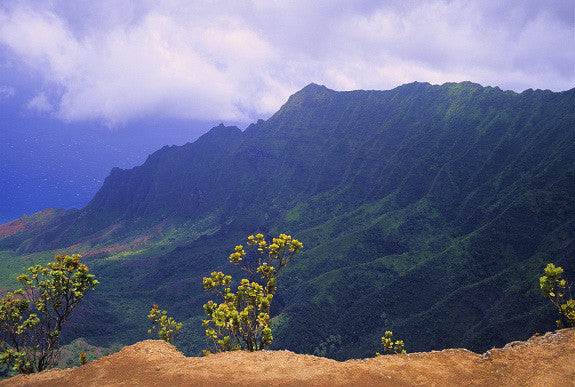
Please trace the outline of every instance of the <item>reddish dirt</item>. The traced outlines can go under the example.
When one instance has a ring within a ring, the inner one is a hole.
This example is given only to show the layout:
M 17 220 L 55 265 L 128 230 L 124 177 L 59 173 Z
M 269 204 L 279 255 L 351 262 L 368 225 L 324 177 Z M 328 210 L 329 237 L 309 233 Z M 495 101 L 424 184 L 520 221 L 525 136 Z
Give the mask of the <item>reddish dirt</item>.
M 25 215 L 20 218 L 4 224 L 0 224 L 0 238 L 4 238 L 23 231 L 33 230 L 38 228 L 45 227 L 58 217 L 64 215 L 66 211 L 61 209 L 60 210 L 47 208 L 30 216 Z
M 513 342 L 501 349 L 493 349 L 481 355 L 462 349 L 454 349 L 402 355 L 387 355 L 369 359 L 341 362 L 309 355 L 299 355 L 288 351 L 230 352 L 202 357 L 185 357 L 173 346 L 162 341 L 148 340 L 124 348 L 118 353 L 98 359 L 81 367 L 63 370 L 51 370 L 29 376 L 21 375 L 1 382 L 0 386 L 98 386 L 121 385 L 155 386 L 172 385 L 313 385 L 429 385 L 433 386 L 458 385 L 496 385 L 575 386 L 575 329 L 565 329 L 556 332 L 534 337 L 525 342 Z

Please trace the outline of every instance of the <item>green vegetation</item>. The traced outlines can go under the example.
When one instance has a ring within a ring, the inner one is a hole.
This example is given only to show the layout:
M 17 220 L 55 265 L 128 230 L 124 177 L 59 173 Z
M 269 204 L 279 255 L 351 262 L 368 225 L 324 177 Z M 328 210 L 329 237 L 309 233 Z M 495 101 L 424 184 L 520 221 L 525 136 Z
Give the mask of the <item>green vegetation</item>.
M 160 339 L 172 344 L 172 342 L 179 332 L 182 326 L 182 323 L 178 323 L 171 317 L 167 317 L 167 311 L 162 311 L 158 309 L 158 305 L 154 305 L 148 316 L 148 318 L 152 320 L 154 324 L 150 330 L 148 330 L 148 334 L 156 334 Z
M 559 328 L 571 327 L 575 327 L 575 302 L 571 295 L 570 286 L 565 280 L 561 278 L 563 271 L 562 267 L 556 267 L 550 262 L 545 269 L 545 276 L 540 277 L 540 286 L 543 293 L 552 303 L 556 307 L 560 317 L 556 322 Z
M 462 346 L 478 353 L 547 329 L 549 319 L 557 320 L 536 281 L 549 260 L 571 273 L 575 270 L 575 89 L 559 93 L 539 90 L 517 93 L 466 83 L 437 85 L 413 83 L 385 91 L 336 92 L 313 84 L 298 92 L 273 117 L 255 123 L 244 130 L 219 125 L 191 144 L 163 148 L 151 155 L 143 165 L 129 170 L 114 169 L 88 207 L 24 224 L 19 230 L 1 230 L 0 281 L 3 289 L 12 288 L 16 271 L 40 262 L 47 251 L 79 252 L 89 259 L 91 271 L 102 283 L 71 320 L 62 343 L 81 336 L 97 347 L 109 347 L 114 343 L 130 344 L 140 340 L 151 324 L 145 312 L 158 303 L 183 325 L 176 339 L 179 349 L 189 355 L 199 355 L 205 344 L 205 332 L 195 329 L 206 316 L 201 307 L 210 299 L 199 280 L 208 273 L 223 272 L 239 280 L 243 271 L 225 260 L 215 260 L 254 229 L 271 236 L 286 231 L 310 248 L 295 256 L 283 273 L 271 308 L 273 341 L 268 348 L 284 348 L 300 353 L 321 353 L 338 360 L 367 357 L 379 350 L 382 326 L 407 342 L 411 352 Z
M 212 272 L 210 278 L 204 277 L 203 281 L 204 289 L 219 298 L 222 303 L 218 304 L 210 300 L 204 306 L 204 310 L 209 319 L 203 321 L 209 341 L 208 347 L 212 350 L 205 350 L 203 354 L 234 350 L 243 350 L 254 351 L 261 350 L 269 346 L 273 339 L 270 323 L 270 308 L 272 300 L 277 288 L 277 279 L 295 254 L 299 252 L 303 246 L 298 240 L 292 239 L 290 235 L 281 234 L 269 244 L 262 234 L 248 236 L 247 245 L 252 247 L 252 252 L 255 257 L 247 257 L 242 245 L 236 246 L 235 251 L 229 258 L 230 262 L 238 266 L 249 275 L 249 279 L 242 279 L 236 293 L 231 292 L 231 286 L 232 277 L 221 272 Z
M 19 285 L 18 276 L 29 267 L 37 264 L 44 265 L 51 261 L 56 253 L 51 251 L 33 254 L 28 254 L 24 256 L 17 254 L 13 251 L 0 251 L 0 260 L 1 264 L 0 275 L 0 289 L 6 290 L 11 289 Z
M 384 335 L 381 339 L 381 342 L 384 347 L 384 352 L 392 352 L 396 354 L 404 354 L 407 352 L 404 348 L 404 344 L 403 340 L 399 340 L 393 341 L 393 333 L 390 331 L 386 331 Z M 380 356 L 380 352 L 376 352 L 376 356 Z
M 116 344 L 112 347 L 108 348 L 104 348 L 91 345 L 83 338 L 76 338 L 71 343 L 61 346 L 60 357 L 57 367 L 63 369 L 81 365 L 85 354 L 86 363 L 93 361 L 103 356 L 106 356 L 117 352 L 124 347 L 120 344 Z
M 47 267 L 36 265 L 28 268 L 28 274 L 22 274 L 17 278 L 23 288 L 7 293 L 0 303 L 0 328 L 2 332 L 2 338 L 0 342 L 0 363 L 8 365 L 20 373 L 28 374 L 41 371 L 56 365 L 59 358 L 59 340 L 63 326 L 85 295 L 97 286 L 98 282 L 92 274 L 88 274 L 88 267 L 80 262 L 81 255 L 55 255 L 55 262 L 48 263 Z

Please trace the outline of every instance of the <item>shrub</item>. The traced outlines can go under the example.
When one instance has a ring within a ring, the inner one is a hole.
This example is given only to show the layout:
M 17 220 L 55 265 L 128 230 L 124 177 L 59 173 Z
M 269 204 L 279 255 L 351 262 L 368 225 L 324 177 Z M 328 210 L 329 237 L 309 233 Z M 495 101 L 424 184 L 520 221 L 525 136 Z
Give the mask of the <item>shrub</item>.
M 385 352 L 392 352 L 396 354 L 405 354 L 406 350 L 404 348 L 404 344 L 403 340 L 398 340 L 394 342 L 392 338 L 394 334 L 390 331 L 386 331 L 382 339 L 381 343 L 383 344 Z M 380 356 L 379 351 L 375 356 Z
M 85 365 L 87 362 L 87 355 L 85 351 L 83 351 L 80 353 L 79 360 L 80 365 Z
M 154 323 L 153 327 L 147 332 L 150 334 L 156 334 L 160 339 L 165 341 L 171 343 L 179 332 L 182 326 L 182 323 L 177 323 L 172 317 L 168 317 L 166 311 L 161 311 L 158 309 L 158 305 L 154 305 L 148 316 Z
M 540 286 L 544 295 L 549 298 L 558 311 L 560 318 L 557 322 L 558 327 L 562 328 L 570 326 L 575 326 L 575 302 L 571 295 L 570 286 L 565 280 L 561 278 L 563 271 L 562 267 L 556 267 L 550 262 L 545 269 L 545 276 L 540 277 Z
M 276 291 L 277 279 L 294 255 L 302 249 L 303 245 L 297 240 L 288 235 L 282 234 L 269 245 L 262 234 L 248 236 L 247 245 L 251 247 L 251 256 L 247 257 L 242 245 L 235 246 L 235 250 L 228 259 L 249 275 L 249 279 L 243 279 L 234 294 L 231 290 L 232 277 L 221 272 L 212 272 L 211 276 L 203 279 L 204 289 L 219 298 L 220 304 L 210 301 L 203 306 L 205 312 L 209 319 L 203 320 L 208 340 L 208 347 L 215 352 L 234 350 L 243 350 L 254 351 L 261 350 L 269 346 L 273 339 L 270 326 L 270 306 L 274 295 Z M 205 350 L 203 354 L 209 354 L 211 350 Z
M 341 347 L 342 343 L 342 339 L 340 335 L 330 335 L 325 341 L 321 342 L 318 346 L 314 348 L 313 354 L 314 356 L 323 357 L 333 356 L 334 353 Z
M 20 373 L 27 374 L 40 371 L 55 366 L 59 358 L 59 339 L 63 326 L 88 291 L 94 289 L 98 284 L 93 275 L 88 274 L 88 268 L 80 262 L 81 255 L 55 255 L 55 262 L 48 263 L 45 268 L 40 265 L 30 267 L 27 274 L 19 275 L 18 280 L 23 288 L 7 293 L 0 302 L 0 329 L 2 335 L 0 339 L 0 364 L 6 364 Z

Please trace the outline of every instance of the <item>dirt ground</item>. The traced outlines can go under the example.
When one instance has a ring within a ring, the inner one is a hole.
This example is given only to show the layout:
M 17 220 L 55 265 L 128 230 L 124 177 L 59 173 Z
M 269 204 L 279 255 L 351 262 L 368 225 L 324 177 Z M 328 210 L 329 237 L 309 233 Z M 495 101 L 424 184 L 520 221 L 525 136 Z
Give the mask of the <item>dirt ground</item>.
M 319 386 L 328 385 L 427 385 L 434 386 L 457 385 L 496 385 L 575 386 L 575 329 L 565 329 L 533 337 L 525 342 L 513 342 L 500 349 L 493 349 L 483 354 L 476 354 L 464 349 L 456 349 L 399 355 L 388 355 L 367 359 L 342 362 L 308 355 L 299 355 L 289 351 L 231 352 L 200 357 L 185 357 L 173 346 L 162 341 L 148 340 L 123 348 L 120 352 L 104 357 L 80 367 L 63 370 L 51 370 L 29 376 L 20 375 L 0 382 L 0 386 L 99 386 L 122 385 L 154 386 L 175 385 L 315 385 Z

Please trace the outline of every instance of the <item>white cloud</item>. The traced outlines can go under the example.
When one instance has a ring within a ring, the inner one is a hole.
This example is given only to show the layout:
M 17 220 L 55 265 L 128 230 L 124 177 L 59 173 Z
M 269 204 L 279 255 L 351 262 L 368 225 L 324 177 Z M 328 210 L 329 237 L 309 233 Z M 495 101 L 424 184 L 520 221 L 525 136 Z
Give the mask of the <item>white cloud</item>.
M 147 115 L 161 115 L 213 120 L 250 121 L 274 112 L 290 94 L 312 81 L 337 89 L 385 89 L 416 80 L 436 83 L 465 80 L 519 90 L 532 87 L 562 90 L 573 87 L 575 82 L 575 26 L 565 22 L 566 7 L 558 2 L 546 8 L 535 2 L 522 6 L 513 1 L 419 1 L 407 3 L 388 3 L 376 1 L 293 1 L 286 3 L 266 0 L 195 2 L 177 0 L 151 1 L 110 0 L 94 2 L 88 0 L 40 2 L 29 0 L 0 10 L 0 43 L 12 50 L 25 65 L 42 75 L 45 83 L 42 87 L 53 86 L 56 91 L 50 93 L 56 115 L 67 120 L 102 119 L 113 125 L 130 119 Z M 29 105 L 48 109 L 51 105 L 40 93 Z
M 52 14 L 40 14 L 30 9 L 18 9 L 4 16 L 0 32 L 1 40 L 19 54 L 28 65 L 43 73 L 47 80 L 64 89 L 58 108 L 58 116 L 67 120 L 102 118 L 113 124 L 142 115 L 155 114 L 208 119 L 251 120 L 250 113 L 261 111 L 258 106 L 270 106 L 269 88 L 276 82 L 266 72 L 266 65 L 278 59 L 265 40 L 233 20 L 223 18 L 208 21 L 194 20 L 189 22 L 158 11 L 151 11 L 136 25 L 119 25 L 102 32 L 95 32 L 82 38 L 75 36 L 61 19 Z
M 49 112 L 53 111 L 53 108 L 46 95 L 43 91 L 30 100 L 27 104 L 27 108 L 34 111 L 41 112 Z
M 465 79 L 483 83 L 521 89 L 531 87 L 551 88 L 558 90 L 572 87 L 575 80 L 575 31 L 573 27 L 554 22 L 546 12 L 542 12 L 529 19 L 515 25 L 495 22 L 479 2 L 444 2 L 424 3 L 398 14 L 391 10 L 380 10 L 368 15 L 356 15 L 345 22 L 341 31 L 350 41 L 347 46 L 352 48 L 346 55 L 350 57 L 361 58 L 364 63 L 374 67 L 372 84 L 376 86 L 386 78 L 386 74 L 404 82 L 415 79 L 436 82 L 456 81 Z

